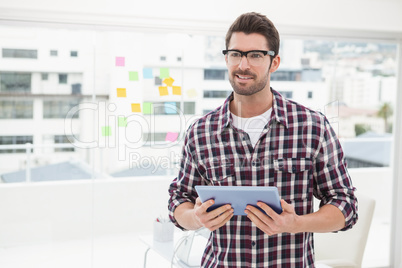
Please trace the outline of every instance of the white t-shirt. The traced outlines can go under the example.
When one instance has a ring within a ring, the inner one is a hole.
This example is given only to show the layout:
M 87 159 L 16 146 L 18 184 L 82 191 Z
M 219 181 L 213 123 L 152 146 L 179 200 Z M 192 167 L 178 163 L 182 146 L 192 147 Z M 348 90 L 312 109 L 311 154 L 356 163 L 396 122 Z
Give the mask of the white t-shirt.
M 249 136 L 252 144 L 254 148 L 264 128 L 268 122 L 272 109 L 271 107 L 270 109 L 265 112 L 262 114 L 254 117 L 246 118 L 239 117 L 231 113 L 233 120 L 233 124 L 236 128 L 241 129 L 246 132 Z

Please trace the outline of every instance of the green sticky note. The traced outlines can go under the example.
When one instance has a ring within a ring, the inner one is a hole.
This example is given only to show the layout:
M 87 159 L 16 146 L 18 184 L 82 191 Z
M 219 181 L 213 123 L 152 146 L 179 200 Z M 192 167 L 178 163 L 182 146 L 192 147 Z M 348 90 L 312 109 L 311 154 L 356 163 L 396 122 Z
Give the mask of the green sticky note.
M 127 118 L 123 117 L 118 117 L 118 126 L 121 127 L 126 127 L 127 125 Z
M 162 79 L 170 77 L 169 72 L 169 68 L 160 68 L 160 76 L 158 76 Z
M 150 102 L 144 102 L 143 105 L 143 114 L 152 114 L 152 103 Z
M 111 136 L 111 127 L 109 126 L 103 126 L 102 129 L 102 136 Z
M 129 81 L 138 81 L 139 79 L 138 72 L 132 71 L 130 71 L 129 74 Z

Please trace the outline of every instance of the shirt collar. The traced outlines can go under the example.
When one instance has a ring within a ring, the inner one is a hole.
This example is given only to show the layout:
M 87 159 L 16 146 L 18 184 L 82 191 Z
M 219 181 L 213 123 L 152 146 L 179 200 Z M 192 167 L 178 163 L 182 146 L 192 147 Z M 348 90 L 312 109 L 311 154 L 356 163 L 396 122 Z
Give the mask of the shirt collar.
M 287 112 L 286 103 L 287 101 L 281 94 L 271 88 L 271 92 L 273 93 L 273 107 L 270 121 L 271 123 L 273 118 L 274 119 L 279 123 L 283 124 L 288 129 Z M 230 103 L 233 99 L 233 91 L 232 94 L 227 98 L 222 106 L 220 116 L 222 124 L 220 129 L 223 131 L 227 128 L 232 124 L 232 120 L 230 114 Z

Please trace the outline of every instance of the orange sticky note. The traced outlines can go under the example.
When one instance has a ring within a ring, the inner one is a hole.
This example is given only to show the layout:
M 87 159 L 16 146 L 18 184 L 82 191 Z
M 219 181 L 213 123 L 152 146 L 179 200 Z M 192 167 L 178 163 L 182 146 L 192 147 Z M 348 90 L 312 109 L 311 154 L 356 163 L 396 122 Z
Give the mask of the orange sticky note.
M 160 96 L 164 96 L 168 95 L 168 88 L 164 86 L 160 86 L 159 88 L 159 92 Z
M 174 86 L 173 85 L 172 90 L 173 95 L 181 95 L 181 87 L 179 86 Z
M 174 81 L 175 81 L 173 78 L 169 77 L 167 79 L 166 77 L 163 81 L 163 83 L 170 87 L 172 86 Z
M 131 106 L 132 112 L 141 112 L 141 107 L 140 103 L 132 103 Z
M 126 97 L 126 88 L 117 88 L 117 97 Z

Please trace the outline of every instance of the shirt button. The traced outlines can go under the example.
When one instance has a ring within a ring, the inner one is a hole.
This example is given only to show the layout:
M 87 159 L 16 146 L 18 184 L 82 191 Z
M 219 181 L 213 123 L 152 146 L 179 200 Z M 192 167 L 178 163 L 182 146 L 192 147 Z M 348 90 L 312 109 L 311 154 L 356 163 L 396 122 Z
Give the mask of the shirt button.
M 255 241 L 252 241 L 252 246 L 254 247 L 256 243 Z

